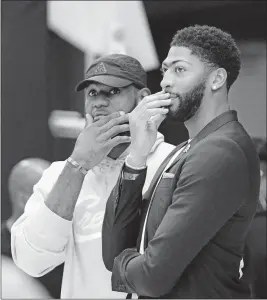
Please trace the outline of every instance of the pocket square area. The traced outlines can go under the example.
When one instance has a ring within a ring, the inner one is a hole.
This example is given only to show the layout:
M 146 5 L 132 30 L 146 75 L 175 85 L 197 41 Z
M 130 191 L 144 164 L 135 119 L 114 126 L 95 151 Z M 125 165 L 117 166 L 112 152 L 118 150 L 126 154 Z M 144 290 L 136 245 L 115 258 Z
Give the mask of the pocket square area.
M 175 175 L 173 173 L 169 173 L 165 172 L 165 174 L 164 172 L 162 178 L 174 178 Z

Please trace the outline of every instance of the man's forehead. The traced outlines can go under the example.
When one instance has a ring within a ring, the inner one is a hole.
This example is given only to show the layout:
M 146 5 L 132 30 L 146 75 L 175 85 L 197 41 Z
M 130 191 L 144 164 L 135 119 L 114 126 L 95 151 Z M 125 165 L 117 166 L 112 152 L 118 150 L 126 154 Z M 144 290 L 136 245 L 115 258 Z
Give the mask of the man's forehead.
M 172 46 L 170 49 L 166 58 L 163 62 L 162 64 L 167 66 L 172 64 L 178 61 L 183 61 L 187 63 L 192 64 L 197 58 L 197 57 L 191 54 L 191 50 L 189 48 L 181 46 Z

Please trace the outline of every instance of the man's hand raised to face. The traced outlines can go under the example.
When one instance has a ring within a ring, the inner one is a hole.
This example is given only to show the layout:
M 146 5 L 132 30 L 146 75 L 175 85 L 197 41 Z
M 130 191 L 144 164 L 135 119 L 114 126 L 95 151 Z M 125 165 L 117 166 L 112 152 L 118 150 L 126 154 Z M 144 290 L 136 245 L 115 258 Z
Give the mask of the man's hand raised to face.
M 127 161 L 131 166 L 140 167 L 145 165 L 148 156 L 156 140 L 158 127 L 161 123 L 166 117 L 166 115 L 169 111 L 167 107 L 171 104 L 170 94 L 162 91 L 145 97 L 144 97 L 138 105 L 129 115 L 129 123 L 130 127 L 131 139 L 130 152 Z
M 118 136 L 118 134 L 129 130 L 129 124 L 123 124 L 128 123 L 129 117 L 128 115 L 121 112 L 117 112 L 107 116 L 103 116 L 93 123 L 91 121 L 91 116 L 86 114 L 86 125 L 84 129 L 78 137 L 71 157 L 87 170 L 91 169 L 102 161 L 112 149 L 117 145 L 123 143 L 130 143 L 131 138 L 127 136 Z

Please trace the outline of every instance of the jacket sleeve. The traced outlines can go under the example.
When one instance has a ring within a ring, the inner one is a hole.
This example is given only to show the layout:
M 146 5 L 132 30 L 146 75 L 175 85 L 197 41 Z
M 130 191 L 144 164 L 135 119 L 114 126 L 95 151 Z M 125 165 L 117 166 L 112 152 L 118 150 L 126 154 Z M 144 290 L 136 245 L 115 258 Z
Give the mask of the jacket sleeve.
M 204 139 L 189 152 L 183 165 L 177 185 L 172 197 L 172 201 L 153 238 L 142 256 L 134 249 L 126 249 L 115 258 L 112 273 L 112 290 L 126 292 L 151 297 L 159 297 L 168 294 L 178 281 L 183 272 L 193 259 L 231 217 L 246 200 L 249 194 L 249 178 L 247 162 L 243 152 L 233 141 L 209 139 L 207 143 Z
M 142 191 L 145 181 L 147 169 L 142 170 L 139 174 L 132 174 L 136 171 L 134 171 L 124 165 L 116 185 L 112 191 L 106 205 L 106 207 L 102 229 L 102 254 L 104 263 L 107 269 L 111 271 L 115 257 L 122 251 L 127 248 L 137 247 L 136 246 L 140 225 L 140 218 L 142 199 Z M 123 178 L 123 175 L 127 175 L 127 179 Z
M 60 264 L 65 261 L 65 248 L 68 242 L 71 230 L 72 222 L 64 219 L 58 216 L 47 207 L 44 202 L 64 167 L 64 162 L 54 162 L 48 169 L 44 171 L 43 175 L 39 182 L 34 186 L 33 193 L 26 204 L 24 212 L 18 220 L 13 225 L 11 229 L 11 247 L 13 260 L 18 267 L 28 274 L 34 277 L 38 277 L 42 276 L 50 271 Z

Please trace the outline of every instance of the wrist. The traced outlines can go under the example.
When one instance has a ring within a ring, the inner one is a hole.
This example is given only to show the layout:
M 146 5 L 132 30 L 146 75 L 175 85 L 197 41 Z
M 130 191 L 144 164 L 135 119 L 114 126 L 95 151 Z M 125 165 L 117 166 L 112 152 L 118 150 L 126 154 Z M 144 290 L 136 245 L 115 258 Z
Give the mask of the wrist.
M 78 171 L 85 176 L 87 174 L 88 170 L 89 169 L 87 169 L 81 165 L 75 160 L 70 156 L 67 160 L 67 162 L 70 166 Z
M 83 156 L 78 154 L 78 153 L 73 152 L 70 156 L 70 158 L 77 162 L 79 165 L 88 171 L 88 170 L 92 168 L 89 167 L 88 160 L 83 157 Z
M 127 165 L 133 168 L 138 169 L 143 169 L 147 167 L 146 165 L 147 157 L 148 156 L 141 156 L 132 154 L 134 153 L 129 153 L 126 159 L 126 165 Z

